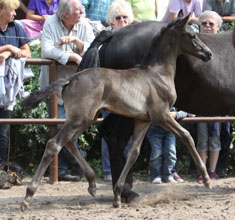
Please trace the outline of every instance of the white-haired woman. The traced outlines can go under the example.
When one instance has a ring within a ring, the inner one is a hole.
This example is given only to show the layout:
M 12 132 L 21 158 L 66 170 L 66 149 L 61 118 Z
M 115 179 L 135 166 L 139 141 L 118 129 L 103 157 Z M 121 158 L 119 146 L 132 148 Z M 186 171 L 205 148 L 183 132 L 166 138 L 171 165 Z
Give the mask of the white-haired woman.
M 110 25 L 112 29 L 116 30 L 126 26 L 132 23 L 133 23 L 134 17 L 132 9 L 130 4 L 124 0 L 114 0 L 116 1 L 112 2 L 108 10 L 107 19 L 106 18 L 108 25 Z

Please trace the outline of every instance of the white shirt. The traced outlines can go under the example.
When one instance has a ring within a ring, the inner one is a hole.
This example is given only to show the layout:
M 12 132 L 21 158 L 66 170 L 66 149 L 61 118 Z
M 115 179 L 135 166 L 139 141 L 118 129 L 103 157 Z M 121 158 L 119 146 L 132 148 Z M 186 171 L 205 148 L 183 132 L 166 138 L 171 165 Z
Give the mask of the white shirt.
M 56 14 L 46 19 L 43 30 L 42 39 L 42 58 L 52 59 L 57 61 L 63 65 L 58 65 L 58 79 L 65 78 L 69 78 L 72 74 L 76 72 L 77 68 L 77 65 L 65 65 L 68 61 L 70 52 L 74 52 L 79 54 L 82 56 L 86 51 L 95 37 L 91 26 L 85 19 L 81 19 L 79 23 L 74 25 L 73 29 L 69 33 L 68 31 L 60 19 L 59 19 Z M 74 43 L 59 46 L 60 38 L 64 36 L 75 36 L 84 42 L 84 48 L 81 54 Z M 40 89 L 42 89 L 49 85 L 49 66 L 42 66 L 42 69 L 39 80 L 40 85 Z M 59 94 L 59 104 L 62 104 L 63 102 Z

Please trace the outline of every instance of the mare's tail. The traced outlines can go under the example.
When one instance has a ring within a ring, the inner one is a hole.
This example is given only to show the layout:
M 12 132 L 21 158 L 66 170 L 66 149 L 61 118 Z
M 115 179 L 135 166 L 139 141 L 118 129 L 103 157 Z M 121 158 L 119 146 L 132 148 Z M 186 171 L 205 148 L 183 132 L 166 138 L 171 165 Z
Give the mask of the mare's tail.
M 113 36 L 113 32 L 104 30 L 96 37 L 84 55 L 80 64 L 77 70 L 78 71 L 93 67 L 98 67 L 100 66 L 99 47 L 103 44 L 111 40 L 112 36 Z
M 37 107 L 40 102 L 45 101 L 46 101 L 47 97 L 51 94 L 57 92 L 57 93 L 61 91 L 59 90 L 64 87 L 64 86 L 69 84 L 70 82 L 70 80 L 68 79 L 60 79 L 51 84 L 47 87 L 42 90 L 33 92 L 27 97 L 23 100 L 22 104 L 24 108 L 28 108 L 28 109 L 32 108 Z

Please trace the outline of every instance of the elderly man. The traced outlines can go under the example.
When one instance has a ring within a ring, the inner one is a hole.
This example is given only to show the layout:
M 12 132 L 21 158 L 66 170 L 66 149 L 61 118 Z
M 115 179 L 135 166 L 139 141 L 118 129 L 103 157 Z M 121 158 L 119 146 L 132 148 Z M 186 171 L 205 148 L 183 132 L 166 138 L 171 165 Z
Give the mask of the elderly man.
M 15 10 L 19 7 L 20 3 L 19 0 L 0 0 L 0 58 L 0 64 L 1 64 L 10 57 L 18 58 L 25 57 L 30 57 L 31 55 L 30 50 L 28 44 L 30 40 L 27 36 L 22 27 L 13 21 L 16 14 Z M 0 125 L 0 163 L 5 162 L 7 153 L 8 145 L 8 131 L 9 125 Z M 12 110 L 8 110 L 7 106 L 0 106 L 0 118 L 10 118 L 11 116 Z
M 63 65 L 58 67 L 58 78 L 69 78 L 72 74 L 76 72 L 77 65 L 65 65 L 70 61 L 80 64 L 82 56 L 87 49 L 94 38 L 94 34 L 90 25 L 86 20 L 87 19 L 82 18 L 83 11 L 81 3 L 79 0 L 61 0 L 56 14 L 47 19 L 44 25 L 42 39 L 42 57 L 45 58 L 53 59 L 57 61 Z M 64 147 L 59 154 L 59 181 L 79 181 L 80 177 L 76 171 L 70 175 L 67 172 L 70 165 L 74 165 L 77 169 L 77 164 L 72 156 L 68 152 Z M 41 73 L 40 78 L 40 88 L 42 89 L 49 84 L 48 67 L 44 66 Z M 58 115 L 59 118 L 65 118 L 65 113 L 63 103 L 61 96 L 59 96 Z
M 228 24 L 234 21 L 235 21 L 235 0 L 205 0 L 204 3 L 203 11 L 204 11 L 208 10 L 217 12 L 222 18 L 223 22 L 222 28 L 226 30 L 228 29 Z

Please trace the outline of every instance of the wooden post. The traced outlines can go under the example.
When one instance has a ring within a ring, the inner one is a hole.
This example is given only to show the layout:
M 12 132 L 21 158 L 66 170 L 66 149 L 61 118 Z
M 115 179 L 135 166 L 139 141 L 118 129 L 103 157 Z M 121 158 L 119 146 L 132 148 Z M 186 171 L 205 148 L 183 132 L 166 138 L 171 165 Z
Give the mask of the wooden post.
M 58 116 L 58 97 L 56 93 L 55 93 L 51 95 L 50 94 L 49 103 L 49 117 L 52 118 L 57 118 Z M 53 159 L 52 163 L 50 164 L 49 171 L 49 182 L 52 184 L 58 181 L 58 155 L 56 155 Z M 53 62 L 53 64 L 50 64 L 49 67 L 49 82 L 50 84 L 57 80 L 58 75 L 56 62 Z M 57 131 L 57 125 L 51 125 L 50 128 L 50 137 L 54 137 L 56 135 Z

